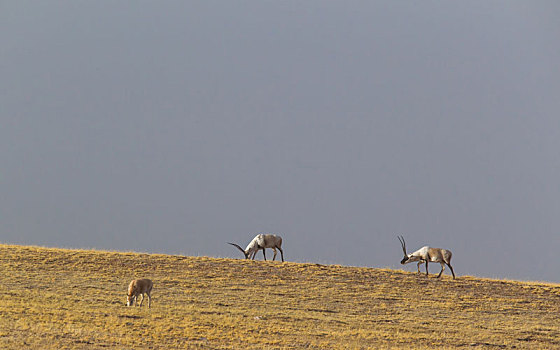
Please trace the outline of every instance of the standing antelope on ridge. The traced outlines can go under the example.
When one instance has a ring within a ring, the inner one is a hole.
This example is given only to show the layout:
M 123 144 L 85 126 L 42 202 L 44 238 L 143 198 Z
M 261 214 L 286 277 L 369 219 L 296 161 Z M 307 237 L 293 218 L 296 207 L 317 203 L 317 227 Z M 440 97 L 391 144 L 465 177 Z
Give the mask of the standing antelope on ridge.
M 273 261 L 274 261 L 277 254 L 276 248 L 280 251 L 281 255 L 282 262 L 284 262 L 283 251 L 281 247 L 282 243 L 282 237 L 272 234 L 259 234 L 253 238 L 253 240 L 247 245 L 246 249 L 242 249 L 239 245 L 232 243 L 227 243 L 234 246 L 240 250 L 244 255 L 246 259 L 254 259 L 258 251 L 262 249 L 264 258 L 266 262 L 265 248 L 272 248 L 274 252 Z
M 455 279 L 455 275 L 452 267 L 450 263 L 452 257 L 452 253 L 451 251 L 439 248 L 432 248 L 428 246 L 425 246 L 414 252 L 407 255 L 405 240 L 402 236 L 398 236 L 400 242 L 404 253 L 404 257 L 401 261 L 401 264 L 405 264 L 418 261 L 417 268 L 418 266 L 418 273 L 420 273 L 420 265 L 425 261 L 426 269 L 426 274 L 428 277 L 428 262 L 436 262 L 441 264 L 441 270 L 437 277 L 438 278 L 440 277 L 445 268 L 445 265 L 449 266 L 453 276 L 453 279 Z

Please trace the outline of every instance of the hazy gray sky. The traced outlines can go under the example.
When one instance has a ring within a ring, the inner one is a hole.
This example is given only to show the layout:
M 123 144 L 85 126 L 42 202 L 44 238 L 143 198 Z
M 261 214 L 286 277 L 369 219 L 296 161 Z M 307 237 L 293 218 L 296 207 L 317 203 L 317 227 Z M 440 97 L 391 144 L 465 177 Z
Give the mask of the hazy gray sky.
M 242 258 L 240 252 L 225 243 L 230 240 L 245 246 L 256 233 L 271 232 L 283 235 L 286 260 L 378 267 L 401 268 L 402 253 L 396 234 L 405 235 L 410 251 L 427 244 L 452 249 L 456 274 L 560 282 L 560 20 L 560 1 L 198 1 L 0 1 L 0 242 L 11 243 Z M 413 272 L 415 263 L 404 268 Z

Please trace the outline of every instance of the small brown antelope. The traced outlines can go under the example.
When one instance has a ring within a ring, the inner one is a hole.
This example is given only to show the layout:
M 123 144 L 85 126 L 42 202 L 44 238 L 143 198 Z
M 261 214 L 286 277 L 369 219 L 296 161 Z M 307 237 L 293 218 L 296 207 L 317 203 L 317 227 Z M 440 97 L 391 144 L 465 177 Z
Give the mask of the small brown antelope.
M 265 262 L 266 261 L 265 248 L 272 248 L 274 252 L 273 261 L 274 261 L 277 254 L 276 248 L 280 251 L 281 255 L 282 263 L 284 260 L 283 255 L 283 251 L 281 247 L 282 243 L 282 237 L 272 234 L 258 234 L 248 245 L 244 251 L 239 245 L 232 243 L 227 243 L 238 248 L 244 255 L 246 259 L 254 259 L 258 251 L 262 249 Z
M 135 306 L 139 295 L 143 296 L 140 302 L 140 306 L 141 308 L 144 298 L 145 293 L 148 297 L 148 307 L 151 308 L 151 298 L 150 294 L 153 286 L 153 282 L 148 279 L 137 279 L 131 281 L 128 288 L 127 302 L 127 306 Z
M 432 248 L 428 246 L 425 246 L 414 252 L 407 255 L 405 241 L 402 236 L 398 236 L 400 242 L 404 253 L 404 258 L 401 260 L 401 264 L 405 264 L 418 261 L 417 268 L 418 266 L 418 273 L 420 273 L 420 265 L 425 261 L 426 269 L 426 274 L 428 277 L 428 262 L 436 262 L 441 264 L 441 270 L 437 277 L 438 278 L 440 277 L 445 268 L 445 265 L 449 266 L 453 276 L 453 279 L 455 279 L 455 275 L 452 267 L 450 263 L 452 257 L 452 253 L 451 251 L 439 248 Z

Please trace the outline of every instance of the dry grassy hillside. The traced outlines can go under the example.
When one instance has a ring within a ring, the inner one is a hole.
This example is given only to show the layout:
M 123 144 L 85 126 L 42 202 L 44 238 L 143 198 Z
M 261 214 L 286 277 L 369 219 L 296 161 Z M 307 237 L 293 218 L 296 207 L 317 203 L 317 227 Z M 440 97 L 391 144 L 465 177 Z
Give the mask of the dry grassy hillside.
M 463 277 L 453 280 L 447 274 L 440 280 L 405 272 L 366 268 L 160 255 L 55 249 L 6 245 L 0 245 L 0 349 L 29 348 L 105 348 L 270 349 L 466 348 L 470 349 L 495 348 L 547 349 L 560 348 L 560 285 L 512 282 Z M 127 285 L 131 278 L 150 277 L 154 282 L 152 309 L 125 307 Z

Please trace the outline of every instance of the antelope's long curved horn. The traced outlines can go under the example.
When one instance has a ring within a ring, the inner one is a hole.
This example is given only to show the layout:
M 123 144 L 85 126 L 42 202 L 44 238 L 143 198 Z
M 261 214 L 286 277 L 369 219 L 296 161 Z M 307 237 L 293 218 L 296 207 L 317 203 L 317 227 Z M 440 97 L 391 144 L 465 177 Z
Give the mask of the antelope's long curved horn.
M 246 256 L 245 250 L 241 247 L 238 245 L 237 244 L 228 242 L 228 244 L 235 246 L 237 248 Z
M 404 237 L 400 236 L 398 236 L 398 238 L 401 243 L 402 248 L 405 256 L 407 255 L 406 249 L 406 245 L 405 242 Z

